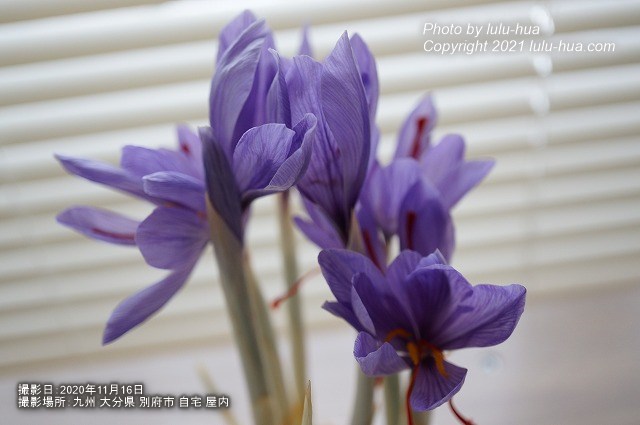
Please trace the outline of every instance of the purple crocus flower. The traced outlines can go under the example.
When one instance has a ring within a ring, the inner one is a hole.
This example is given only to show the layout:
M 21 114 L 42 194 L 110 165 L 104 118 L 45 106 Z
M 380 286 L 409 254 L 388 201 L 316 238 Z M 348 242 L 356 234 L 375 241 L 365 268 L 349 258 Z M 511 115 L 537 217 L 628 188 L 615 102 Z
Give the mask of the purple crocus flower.
M 431 97 L 427 96 L 415 108 L 404 123 L 400 132 L 395 158 L 384 168 L 374 161 L 360 196 L 358 217 L 367 254 L 382 270 L 386 263 L 386 247 L 392 236 L 398 236 L 401 250 L 408 249 L 426 255 L 438 249 L 448 262 L 451 258 L 455 246 L 454 229 L 450 212 L 457 202 L 489 173 L 495 162 L 488 160 L 464 161 L 465 144 L 462 137 L 454 134 L 444 136 L 437 145 L 431 146 L 431 132 L 436 121 L 436 111 Z
M 301 178 L 308 166 L 317 119 L 311 114 L 304 114 L 291 119 L 289 108 L 289 100 L 283 74 L 279 67 L 278 56 L 273 49 L 273 37 L 263 20 L 258 20 L 247 10 L 222 30 L 216 70 L 212 80 L 210 99 L 210 127 L 203 127 L 198 130 L 204 147 L 204 157 L 208 195 L 213 207 L 239 240 L 243 240 L 244 226 L 250 203 L 258 197 L 287 190 Z
M 184 126 L 179 126 L 178 131 L 179 148 L 175 150 L 165 149 L 151 149 L 134 146 L 124 146 L 122 153 L 120 167 L 89 160 L 56 155 L 62 166 L 70 173 L 121 191 L 155 204 L 156 208 L 146 219 L 140 222 L 107 210 L 83 206 L 70 208 L 58 215 L 57 220 L 62 224 L 92 238 L 115 244 L 137 246 L 145 259 L 150 265 L 171 271 L 167 277 L 126 299 L 118 305 L 107 322 L 103 337 L 103 344 L 111 342 L 142 322 L 162 307 L 186 282 L 209 238 L 209 228 L 206 218 L 204 174 L 201 143 L 197 136 Z
M 407 395 L 407 405 L 418 411 L 434 409 L 449 400 L 462 386 L 467 370 L 446 361 L 444 352 L 461 348 L 493 346 L 506 340 L 512 333 L 524 309 L 526 290 L 523 286 L 516 284 L 506 286 L 486 285 L 472 286 L 458 271 L 444 263 L 444 259 L 437 253 L 424 257 L 414 251 L 403 251 L 390 265 L 385 275 L 365 256 L 347 250 L 325 250 L 320 253 L 319 262 L 324 276 L 337 301 L 325 303 L 324 308 L 335 315 L 344 319 L 359 332 L 354 347 L 354 355 L 364 373 L 370 377 L 394 374 L 406 369 L 411 370 L 411 382 Z
M 307 56 L 296 56 L 286 74 L 286 82 L 290 104 L 290 109 L 293 123 L 308 113 L 313 113 L 318 119 L 319 124 L 308 170 L 297 186 L 305 199 L 311 215 L 322 216 L 322 222 L 331 228 L 331 234 L 336 235 L 343 244 L 347 243 L 350 230 L 353 211 L 365 177 L 369 159 L 371 139 L 371 109 L 375 107 L 369 103 L 359 68 L 350 40 L 345 32 L 329 56 L 321 63 Z M 302 232 L 320 234 L 313 223 L 297 220 Z M 377 93 L 370 92 L 371 101 L 377 97 Z

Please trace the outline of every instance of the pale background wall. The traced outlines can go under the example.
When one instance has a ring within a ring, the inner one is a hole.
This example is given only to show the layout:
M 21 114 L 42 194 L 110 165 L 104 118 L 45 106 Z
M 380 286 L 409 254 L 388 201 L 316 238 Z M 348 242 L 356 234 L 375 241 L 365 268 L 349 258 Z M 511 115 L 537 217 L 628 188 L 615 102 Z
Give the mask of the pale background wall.
M 203 1 L 115 0 L 111 1 L 45 0 L 0 1 L 0 403 L 3 423 L 223 423 L 220 415 L 174 409 L 159 415 L 149 412 L 20 412 L 16 408 L 16 382 L 31 380 L 62 382 L 142 381 L 151 393 L 206 393 L 196 370 L 201 364 L 234 402 L 233 414 L 245 418 L 243 389 L 210 251 L 185 289 L 157 317 L 108 348 L 99 346 L 103 323 L 119 300 L 159 278 L 163 273 L 146 266 L 137 252 L 84 239 L 54 223 L 55 213 L 74 203 L 101 205 L 142 217 L 148 210 L 126 198 L 64 174 L 51 155 L 56 152 L 116 162 L 121 145 L 172 146 L 174 122 L 197 125 L 206 121 L 208 88 L 216 47 L 215 37 L 221 26 L 245 7 L 266 18 L 284 52 L 291 55 L 299 41 L 299 25 L 310 23 L 312 43 L 319 56 L 324 56 L 344 29 L 361 33 L 377 56 L 382 90 L 378 118 L 383 134 L 382 151 L 388 156 L 401 120 L 426 90 L 433 90 L 441 115 L 438 135 L 451 130 L 466 135 L 471 157 L 492 156 L 499 162 L 488 181 L 464 200 L 455 212 L 458 242 L 454 263 L 472 282 L 523 283 L 529 288 L 528 308 L 513 338 L 498 348 L 453 353 L 452 360 L 472 370 L 457 402 L 481 424 L 638 424 L 639 420 L 640 285 L 640 1 L 469 1 Z M 437 20 L 443 23 L 536 23 L 554 31 L 551 40 L 616 43 L 614 53 L 493 54 L 445 57 L 424 53 L 423 23 Z M 351 354 L 353 333 L 318 307 L 330 295 L 318 278 L 304 288 L 306 318 L 312 329 L 309 339 L 316 418 L 318 424 L 343 424 L 348 416 L 354 364 Z M 254 259 L 269 299 L 282 291 L 272 202 L 266 199 L 256 209 L 251 232 Z M 300 246 L 304 269 L 314 266 L 316 249 L 306 244 Z M 436 425 L 453 423 L 447 409 L 436 414 Z

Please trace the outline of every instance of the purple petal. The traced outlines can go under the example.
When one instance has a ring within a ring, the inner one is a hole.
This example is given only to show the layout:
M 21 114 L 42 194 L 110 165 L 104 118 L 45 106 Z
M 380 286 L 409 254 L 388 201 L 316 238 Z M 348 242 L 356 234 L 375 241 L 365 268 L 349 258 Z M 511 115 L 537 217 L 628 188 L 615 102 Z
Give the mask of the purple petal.
M 363 329 L 368 332 L 375 335 L 376 333 L 376 329 L 372 320 L 366 308 L 361 299 L 355 286 L 352 286 L 351 291 L 351 307 L 356 317 L 362 326 Z M 363 273 L 356 275 L 355 279 L 369 280 Z M 366 295 L 366 288 L 364 293 Z M 370 290 L 372 288 L 367 288 Z
M 439 250 L 436 251 L 421 259 L 418 266 L 422 268 L 427 267 L 434 265 L 447 265 L 447 262 L 445 258 Z
M 240 127 L 244 127 L 244 123 L 239 123 L 239 118 L 252 91 L 260 58 L 268 31 L 263 21 L 257 21 L 248 26 L 241 34 L 225 51 L 218 62 L 218 66 L 212 80 L 209 102 L 210 102 L 210 123 L 216 139 L 227 157 L 231 158 L 234 146 L 244 132 L 238 134 Z
M 338 302 L 332 302 L 326 301 L 322 306 L 322 308 L 335 316 L 343 319 L 349 323 L 353 328 L 359 331 L 363 331 L 362 326 L 358 319 L 356 318 L 354 313 L 350 305 L 345 304 Z
M 339 231 L 331 220 L 329 220 L 323 211 L 307 199 L 303 198 L 303 203 L 311 219 L 310 222 L 299 217 L 294 218 L 297 226 L 305 235 L 308 238 L 319 247 L 323 249 L 335 248 L 336 249 L 345 248 L 345 244 L 340 235 Z
M 299 55 L 305 55 L 313 58 L 313 51 L 310 43 L 309 30 L 309 25 L 304 25 L 302 31 L 302 40 L 298 52 Z
M 402 126 L 395 155 L 395 158 L 410 157 L 417 159 L 421 157 L 424 152 L 428 150 L 430 144 L 431 132 L 435 125 L 437 120 L 437 113 L 432 99 L 429 95 L 422 99 L 419 103 L 406 119 Z
M 381 376 L 394 374 L 408 368 L 407 364 L 396 352 L 392 345 L 388 343 L 379 344 L 377 340 L 366 332 L 360 332 L 358 335 L 354 345 L 354 355 L 364 374 L 370 376 Z
M 222 29 L 218 37 L 219 43 L 216 63 L 219 63 L 223 55 L 229 48 L 240 36 L 247 28 L 257 20 L 251 11 L 246 10 L 241 13 L 224 27 Z
M 361 194 L 361 204 L 363 209 L 370 209 L 377 223 L 387 238 L 399 232 L 399 221 L 401 205 L 407 196 L 408 191 L 420 178 L 420 170 L 418 161 L 406 158 L 394 160 L 388 167 L 372 169 Z
M 444 369 L 446 372 L 446 377 L 441 375 L 437 369 L 433 358 L 430 358 L 423 362 L 418 370 L 414 387 L 410 399 L 412 408 L 417 411 L 431 410 L 443 404 L 453 397 L 461 388 L 464 382 L 468 370 L 444 361 Z
M 56 159 L 60 162 L 67 172 L 84 178 L 88 180 L 108 186 L 155 203 L 155 200 L 144 193 L 141 179 L 137 176 L 125 170 L 115 167 L 111 165 L 91 160 L 69 157 L 61 155 L 55 155 Z
M 513 332 L 524 310 L 526 294 L 526 290 L 523 286 L 515 284 L 506 286 L 488 285 L 479 285 L 472 287 L 461 274 L 453 269 L 445 271 L 451 287 L 472 288 L 472 295 L 465 298 L 461 301 L 459 307 L 451 311 L 439 331 L 438 342 L 440 347 L 447 350 L 471 347 L 483 347 L 497 345 L 506 340 Z
M 307 169 L 309 163 L 316 126 L 316 120 L 313 115 L 307 114 L 304 120 L 298 123 L 293 129 L 294 135 L 287 158 L 279 167 L 269 183 L 265 188 L 246 194 L 249 199 L 267 194 L 286 191 L 298 182 Z
M 108 344 L 143 322 L 165 305 L 168 300 L 181 288 L 188 278 L 192 270 L 194 265 L 192 264 L 187 267 L 174 271 L 161 281 L 144 289 L 121 302 L 112 313 L 107 323 L 103 336 L 103 344 Z
M 352 280 L 355 275 L 359 273 L 365 273 L 375 287 L 383 287 L 386 283 L 380 272 L 372 262 L 366 257 L 360 254 L 346 250 L 327 249 L 319 253 L 318 260 L 322 272 L 333 294 L 339 302 L 351 303 L 351 292 Z
M 202 160 L 202 143 L 197 134 L 188 127 L 184 125 L 179 125 L 177 128 L 178 141 L 180 150 L 184 156 L 186 156 L 191 164 L 192 173 L 188 173 L 199 180 L 204 181 L 204 172 Z
M 352 280 L 352 290 L 351 305 L 364 330 L 382 340 L 391 332 L 399 328 L 404 329 L 412 328 L 411 319 L 405 309 L 392 294 L 388 285 L 375 286 L 365 273 L 357 273 Z
M 295 133 L 283 124 L 267 124 L 248 130 L 240 139 L 233 154 L 233 168 L 240 191 L 245 192 L 252 189 L 261 189 L 267 186 L 277 171 L 286 159 Z
M 361 203 L 360 206 L 357 210 L 357 217 L 360 228 L 362 239 L 366 254 L 380 270 L 386 270 L 386 265 L 387 248 L 382 236 L 378 230 L 378 226 L 371 207 L 364 207 Z
M 199 133 L 203 146 L 203 156 L 206 180 L 207 193 L 212 206 L 239 240 L 243 241 L 243 234 L 241 196 L 233 173 L 227 157 L 219 144 L 215 139 L 212 131 L 210 127 L 200 127 Z
M 461 135 L 446 135 L 436 146 L 427 151 L 422 158 L 422 164 L 425 175 L 440 191 L 445 208 L 450 209 L 469 191 L 483 180 L 493 167 L 495 161 L 464 161 L 465 144 Z
M 323 111 L 320 89 L 322 73 L 322 65 L 307 56 L 295 56 L 286 76 L 286 80 L 290 98 L 291 116 L 293 122 L 300 121 L 306 113 L 311 113 L 317 117 L 318 121 L 310 162 L 307 172 L 299 182 L 297 186 L 303 197 L 315 204 L 325 212 L 326 216 L 332 220 L 341 233 L 341 237 L 346 239 L 348 218 L 345 214 L 340 158 L 336 155 L 339 150 L 334 139 L 330 136 Z
M 206 214 L 205 197 L 205 188 L 203 182 L 190 176 L 175 172 L 159 172 L 143 177 L 143 185 L 145 192 L 151 196 L 182 205 L 196 212 Z
M 412 186 L 408 191 L 400 207 L 398 231 L 401 249 L 414 250 L 425 256 L 438 249 L 446 259 L 450 260 L 455 245 L 453 224 L 450 214 L 442 205 L 439 194 L 428 182 L 421 180 Z
M 198 178 L 198 171 L 188 157 L 181 152 L 167 149 L 152 149 L 130 145 L 123 147 L 120 164 L 123 169 L 140 178 L 144 176 L 157 172 L 168 171 L 174 171 L 189 175 Z
M 136 241 L 143 256 L 148 264 L 155 267 L 167 269 L 178 269 L 195 262 L 208 242 L 209 234 L 207 223 L 193 211 L 177 207 L 158 207 L 139 225 L 136 235 Z
M 462 292 L 453 293 L 446 274 L 442 268 L 452 269 L 448 266 L 436 266 L 428 268 L 418 269 L 410 275 L 400 285 L 404 292 L 404 306 L 408 306 L 408 312 L 412 317 L 413 322 L 417 325 L 420 337 L 442 349 L 440 336 L 444 324 L 459 305 L 460 301 L 471 294 L 471 288 L 456 288 Z
M 136 245 L 135 239 L 135 235 L 139 222 L 113 212 L 101 209 L 90 207 L 73 207 L 64 211 L 57 216 L 57 221 L 62 224 L 73 229 L 86 236 L 95 239 L 111 243 L 123 245 Z
M 362 82 L 346 31 L 337 43 L 334 49 L 326 59 L 324 63 L 321 84 L 321 95 L 325 122 L 338 148 L 336 154 L 339 159 L 344 200 L 343 206 L 345 214 L 350 214 L 358 198 L 362 184 L 366 175 L 370 150 L 370 121 L 367 101 Z
M 278 66 L 276 58 L 269 51 L 276 48 L 275 47 L 271 33 L 268 31 L 262 46 L 254 80 L 251 91 L 239 116 L 236 125 L 234 133 L 234 141 L 239 139 L 242 135 L 251 128 L 265 124 L 270 123 L 266 118 L 272 114 L 266 110 L 271 106 L 268 102 L 269 98 L 269 92 L 278 71 Z
M 267 122 L 276 123 L 284 123 L 288 128 L 292 128 L 291 117 L 291 109 L 289 97 L 289 93 L 285 78 L 286 70 L 290 65 L 285 65 L 286 61 L 281 58 L 275 50 L 270 50 L 270 53 L 274 56 L 277 67 L 277 71 L 267 94 L 266 103 L 267 101 L 266 118 Z
M 371 121 L 375 120 L 379 94 L 379 87 L 377 71 L 375 60 L 373 55 L 364 41 L 358 34 L 354 34 L 350 40 L 354 55 L 357 62 L 366 97 Z

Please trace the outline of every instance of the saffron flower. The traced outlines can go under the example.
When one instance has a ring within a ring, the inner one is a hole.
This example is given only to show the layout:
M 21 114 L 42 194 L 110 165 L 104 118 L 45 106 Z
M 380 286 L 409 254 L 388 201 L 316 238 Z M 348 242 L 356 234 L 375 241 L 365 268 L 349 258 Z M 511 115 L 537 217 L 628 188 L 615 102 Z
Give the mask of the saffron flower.
M 147 263 L 155 267 L 172 271 L 167 277 L 124 300 L 115 309 L 108 320 L 103 336 L 104 345 L 111 342 L 142 322 L 162 307 L 181 288 L 188 278 L 209 239 L 209 228 L 206 218 L 204 174 L 201 143 L 197 136 L 184 126 L 179 126 L 178 131 L 179 146 L 177 150 L 163 149 L 151 149 L 134 146 L 124 146 L 119 168 L 114 166 L 96 161 L 56 155 L 62 166 L 70 173 L 107 186 L 152 203 L 157 207 L 146 219 L 140 222 L 107 210 L 84 206 L 69 208 L 58 215 L 57 221 L 89 237 L 114 244 L 137 246 Z
M 288 114 L 278 113 L 284 123 L 268 123 L 269 119 L 277 120 L 271 112 L 288 110 L 289 102 L 284 85 L 280 84 L 277 55 L 269 51 L 273 46 L 272 36 L 263 20 L 256 20 L 250 12 L 244 12 L 224 29 L 217 62 L 217 68 L 212 80 L 210 100 L 210 126 L 198 129 L 203 144 L 207 189 L 212 206 L 237 238 L 242 241 L 250 203 L 256 198 L 272 193 L 285 191 L 298 182 L 307 169 L 311 154 L 317 118 L 311 114 L 301 114 L 293 120 L 288 119 Z
M 308 112 L 317 116 L 319 123 L 308 169 L 297 185 L 311 216 L 318 216 L 320 221 L 328 227 L 330 237 L 347 244 L 353 213 L 368 166 L 371 141 L 371 102 L 377 101 L 377 91 L 370 87 L 368 98 L 352 45 L 345 31 L 330 54 L 321 64 L 307 56 L 295 56 L 285 76 L 289 99 L 292 122 L 299 120 Z M 312 238 L 316 236 L 322 238 L 323 231 L 316 229 L 314 223 L 298 220 L 298 224 L 302 231 Z
M 461 136 L 454 134 L 447 135 L 435 146 L 431 145 L 431 131 L 434 127 L 437 119 L 436 111 L 431 97 L 427 96 L 416 106 L 402 126 L 399 136 L 395 157 L 389 165 L 382 167 L 376 161 L 371 167 L 360 197 L 358 217 L 367 254 L 380 268 L 384 268 L 388 241 L 394 236 L 398 236 L 401 250 L 414 250 L 425 256 L 438 249 L 448 262 L 451 258 L 455 245 L 454 228 L 450 211 L 464 195 L 483 180 L 495 164 L 492 160 L 465 161 L 465 143 Z
M 414 251 L 403 251 L 390 265 L 385 276 L 366 256 L 346 250 L 323 250 L 319 256 L 319 262 L 324 276 L 337 301 L 325 303 L 324 308 L 335 315 L 344 319 L 359 332 L 354 347 L 354 356 L 365 374 L 371 376 L 391 375 L 406 369 L 411 370 L 411 381 L 407 395 L 407 406 L 419 411 L 434 409 L 449 400 L 463 385 L 467 370 L 446 361 L 444 351 L 472 347 L 488 347 L 504 342 L 512 333 L 524 309 L 526 290 L 523 286 L 516 284 L 506 286 L 484 285 L 473 286 L 437 253 L 424 257 Z

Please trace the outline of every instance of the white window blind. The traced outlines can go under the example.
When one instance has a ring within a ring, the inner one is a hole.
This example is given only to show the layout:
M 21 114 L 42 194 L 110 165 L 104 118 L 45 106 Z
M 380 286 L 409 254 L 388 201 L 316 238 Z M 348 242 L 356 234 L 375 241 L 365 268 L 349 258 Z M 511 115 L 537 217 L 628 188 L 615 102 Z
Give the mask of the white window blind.
M 488 179 L 454 210 L 458 247 L 453 262 L 472 282 L 525 283 L 533 296 L 637 284 L 640 274 L 640 7 L 640 0 L 461 1 L 264 1 L 166 2 L 147 0 L 87 1 L 71 0 L 0 1 L 0 371 L 58 359 L 70 359 L 99 353 L 103 325 L 117 303 L 165 274 L 146 265 L 137 251 L 91 241 L 55 223 L 54 214 L 75 203 L 101 206 L 143 218 L 149 208 L 119 194 L 65 174 L 52 155 L 58 153 L 116 162 L 122 145 L 174 146 L 174 123 L 205 124 L 218 30 L 245 7 L 266 18 L 283 53 L 294 54 L 300 39 L 300 25 L 311 24 L 311 43 L 318 57 L 326 56 L 343 30 L 361 33 L 378 59 L 381 93 L 378 121 L 383 134 L 381 151 L 389 157 L 402 120 L 427 89 L 433 91 L 440 116 L 437 135 L 455 131 L 466 136 L 469 157 L 494 157 L 498 164 Z M 222 296 L 215 279 L 215 268 L 209 251 L 184 289 L 154 318 L 107 349 L 115 354 L 151 346 L 160 351 L 184 342 L 229 338 Z M 424 22 L 494 22 L 536 24 L 542 20 L 554 30 L 549 40 L 615 43 L 615 52 L 487 54 L 443 56 L 424 53 Z M 265 199 L 254 209 L 249 238 L 253 259 L 268 299 L 283 292 L 273 202 Z M 305 317 L 312 327 L 332 319 L 318 307 L 330 295 L 318 278 L 304 286 Z M 299 236 L 302 271 L 315 267 L 317 250 Z

